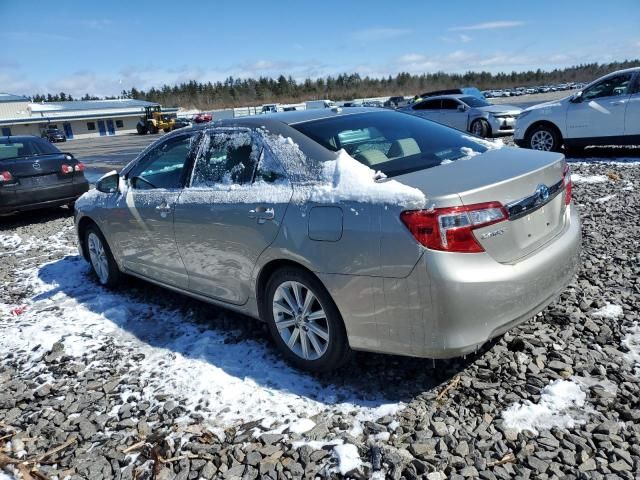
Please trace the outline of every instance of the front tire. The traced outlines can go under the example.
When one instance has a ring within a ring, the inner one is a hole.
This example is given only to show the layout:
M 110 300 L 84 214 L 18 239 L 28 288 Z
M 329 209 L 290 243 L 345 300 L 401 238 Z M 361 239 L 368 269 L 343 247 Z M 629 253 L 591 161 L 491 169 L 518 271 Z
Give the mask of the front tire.
M 562 145 L 562 140 L 560 134 L 555 128 L 545 125 L 539 125 L 529 130 L 526 135 L 525 142 L 526 147 L 535 150 L 554 152 L 559 152 Z
M 470 132 L 475 135 L 484 138 L 489 137 L 491 129 L 487 121 L 483 119 L 477 119 L 472 122 L 470 128 Z
M 314 372 L 324 372 L 337 369 L 349 360 L 351 352 L 342 318 L 332 298 L 318 279 L 304 270 L 292 267 L 287 267 L 275 272 L 267 283 L 263 308 L 269 328 L 274 341 L 285 358 L 298 368 Z
M 85 240 L 84 245 L 88 252 L 89 259 L 92 269 L 98 280 L 101 284 L 109 288 L 114 288 L 119 284 L 122 276 L 109 247 L 103 235 L 97 227 L 92 225 L 87 228 L 85 232 Z

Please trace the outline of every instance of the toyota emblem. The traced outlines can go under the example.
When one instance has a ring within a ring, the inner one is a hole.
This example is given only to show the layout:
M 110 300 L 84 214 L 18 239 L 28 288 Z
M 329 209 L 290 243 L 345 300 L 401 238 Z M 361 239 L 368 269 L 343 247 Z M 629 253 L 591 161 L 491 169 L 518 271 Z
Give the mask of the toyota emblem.
M 41 164 L 36 160 L 32 165 L 33 168 L 39 170 L 41 169 Z
M 539 202 L 542 203 L 547 201 L 549 197 L 549 190 L 547 186 L 545 185 L 539 185 L 536 190 L 536 194 Z

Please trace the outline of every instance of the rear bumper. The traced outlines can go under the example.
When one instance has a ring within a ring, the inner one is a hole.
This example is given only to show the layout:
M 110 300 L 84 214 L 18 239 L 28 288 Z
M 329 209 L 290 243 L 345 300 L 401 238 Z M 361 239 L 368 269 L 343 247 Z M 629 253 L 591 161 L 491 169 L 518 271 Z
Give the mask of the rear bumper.
M 52 185 L 35 188 L 23 189 L 13 189 L 10 187 L 3 187 L 0 191 L 0 213 L 3 214 L 20 211 L 64 205 L 73 202 L 83 194 L 88 191 L 89 187 L 88 180 L 84 179 L 74 179 L 72 183 Z
M 427 251 L 423 258 L 423 266 L 428 272 L 431 299 L 426 328 L 425 343 L 421 356 L 432 358 L 447 358 L 459 356 L 472 352 L 489 340 L 503 333 L 530 318 L 554 301 L 572 280 L 579 264 L 581 233 L 580 221 L 575 208 L 569 208 L 567 213 L 570 217 L 567 227 L 559 236 L 526 258 L 513 265 L 498 263 L 487 254 L 454 254 L 443 252 Z

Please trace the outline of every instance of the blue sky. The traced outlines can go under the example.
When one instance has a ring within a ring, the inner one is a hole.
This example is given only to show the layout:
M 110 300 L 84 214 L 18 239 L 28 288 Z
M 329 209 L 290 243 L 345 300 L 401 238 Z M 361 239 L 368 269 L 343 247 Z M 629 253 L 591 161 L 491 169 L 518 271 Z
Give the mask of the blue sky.
M 347 72 L 373 76 L 394 75 L 401 71 L 416 73 L 439 71 L 462 72 L 469 70 L 505 71 L 561 67 L 586 62 L 606 62 L 640 57 L 640 4 L 639 0 L 595 1 L 554 0 L 469 2 L 460 0 L 436 1 L 375 0 L 361 1 L 336 0 L 284 2 L 252 1 L 144 1 L 110 2 L 80 1 L 30 2 L 23 0 L 0 0 L 0 18 L 4 19 L 0 39 L 0 91 L 26 94 L 63 91 L 75 94 L 111 95 L 134 86 L 140 89 L 187 80 L 212 81 L 233 77 L 290 75 L 297 79 Z

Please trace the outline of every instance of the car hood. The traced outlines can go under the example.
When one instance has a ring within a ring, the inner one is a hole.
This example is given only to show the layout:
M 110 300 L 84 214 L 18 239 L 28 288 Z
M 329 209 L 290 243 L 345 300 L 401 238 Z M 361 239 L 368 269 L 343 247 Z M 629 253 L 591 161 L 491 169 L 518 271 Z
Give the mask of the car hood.
M 484 112 L 495 113 L 508 113 L 519 114 L 522 110 L 522 108 L 510 105 L 490 105 L 492 106 L 478 107 L 476 109 Z
M 525 109 L 524 111 L 529 111 L 541 109 L 555 108 L 559 108 L 565 106 L 569 101 L 571 95 L 560 99 L 547 102 L 531 106 Z

